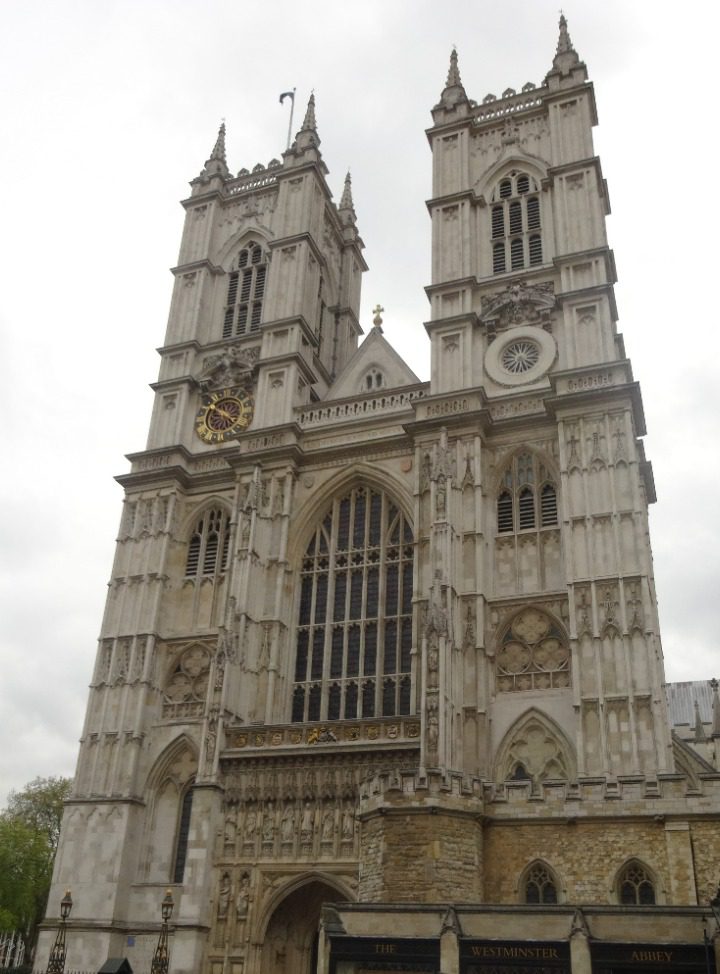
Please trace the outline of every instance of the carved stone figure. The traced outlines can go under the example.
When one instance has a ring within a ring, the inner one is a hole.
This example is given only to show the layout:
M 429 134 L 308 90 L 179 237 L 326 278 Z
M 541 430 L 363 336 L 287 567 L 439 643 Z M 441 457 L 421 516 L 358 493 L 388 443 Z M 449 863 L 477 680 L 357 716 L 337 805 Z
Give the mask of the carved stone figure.
M 232 886 L 230 874 L 226 871 L 222 875 L 220 882 L 218 900 L 217 913 L 218 919 L 223 919 L 227 917 L 230 899 L 232 891 Z
M 291 843 L 294 836 L 294 812 L 291 806 L 288 805 L 284 810 L 281 821 L 280 831 L 281 833 L 281 839 L 283 843 Z
M 250 876 L 248 872 L 243 872 L 240 878 L 238 886 L 238 890 L 236 898 L 236 916 L 239 918 L 245 917 L 247 914 L 249 902 L 250 880 Z
M 310 844 L 312 840 L 314 828 L 314 811 L 308 801 L 304 809 L 301 823 L 300 836 L 303 844 Z

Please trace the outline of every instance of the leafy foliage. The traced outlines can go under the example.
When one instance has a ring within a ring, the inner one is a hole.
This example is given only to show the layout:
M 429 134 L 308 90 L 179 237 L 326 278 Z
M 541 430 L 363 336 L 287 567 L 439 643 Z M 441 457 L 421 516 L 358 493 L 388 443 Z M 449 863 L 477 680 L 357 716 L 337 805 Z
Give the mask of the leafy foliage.
M 38 925 L 44 914 L 51 881 L 53 865 L 58 842 L 64 801 L 70 793 L 71 780 L 59 777 L 37 778 L 20 791 L 10 793 L 7 807 L 0 815 L 0 929 L 20 931 L 28 952 L 35 941 Z

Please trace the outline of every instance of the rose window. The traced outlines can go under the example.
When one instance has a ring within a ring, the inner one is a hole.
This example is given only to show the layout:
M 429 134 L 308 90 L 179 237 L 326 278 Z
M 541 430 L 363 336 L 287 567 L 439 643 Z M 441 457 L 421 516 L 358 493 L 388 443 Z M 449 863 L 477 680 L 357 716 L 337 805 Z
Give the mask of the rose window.
M 498 690 L 507 692 L 536 689 L 566 688 L 570 686 L 570 654 L 563 635 L 551 618 L 538 609 L 526 609 L 517 615 L 505 634 L 497 654 L 496 669 Z
M 540 348 L 535 342 L 528 340 L 519 340 L 511 343 L 502 351 L 501 358 L 502 367 L 511 374 L 522 374 L 528 372 L 538 363 L 540 355 Z

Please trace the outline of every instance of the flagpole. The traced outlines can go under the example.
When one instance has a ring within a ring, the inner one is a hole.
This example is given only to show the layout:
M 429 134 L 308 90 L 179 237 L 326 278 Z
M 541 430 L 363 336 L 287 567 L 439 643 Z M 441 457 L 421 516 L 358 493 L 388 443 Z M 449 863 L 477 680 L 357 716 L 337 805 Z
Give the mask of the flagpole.
M 286 149 L 290 148 L 292 132 L 292 125 L 294 110 L 295 94 L 296 88 L 293 88 L 292 92 L 291 103 L 291 109 L 288 128 L 287 143 Z

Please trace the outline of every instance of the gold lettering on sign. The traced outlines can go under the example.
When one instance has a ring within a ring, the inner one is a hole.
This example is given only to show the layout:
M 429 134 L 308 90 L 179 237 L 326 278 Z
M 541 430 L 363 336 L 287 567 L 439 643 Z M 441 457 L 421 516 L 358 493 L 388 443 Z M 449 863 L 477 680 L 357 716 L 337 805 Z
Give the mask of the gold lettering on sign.
M 654 950 L 634 950 L 631 955 L 631 960 L 643 962 L 653 962 L 670 963 L 672 959 L 672 951 Z
M 494 959 L 506 958 L 517 959 L 560 959 L 556 947 L 512 946 L 471 946 L 472 956 Z
M 375 953 L 380 954 L 395 954 L 397 950 L 397 945 L 388 943 L 375 943 Z

